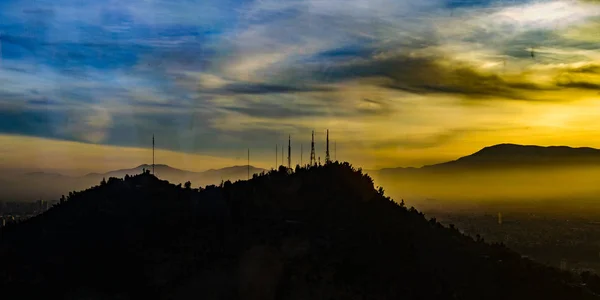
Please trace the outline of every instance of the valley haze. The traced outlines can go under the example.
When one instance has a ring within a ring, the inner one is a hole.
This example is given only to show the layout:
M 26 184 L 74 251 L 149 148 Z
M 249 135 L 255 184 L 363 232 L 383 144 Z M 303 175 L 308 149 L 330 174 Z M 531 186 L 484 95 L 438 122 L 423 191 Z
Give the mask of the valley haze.
M 600 149 L 586 147 L 576 148 L 564 146 L 550 146 L 546 147 L 531 145 L 499 144 L 484 148 L 474 153 L 452 161 L 415 168 L 387 168 L 368 171 L 378 185 L 382 186 L 391 197 L 397 201 L 405 200 L 409 204 L 426 211 L 437 211 L 501 210 L 505 211 L 560 212 L 569 211 L 583 213 L 594 213 L 600 211 L 600 205 L 597 201 L 600 189 L 596 178 L 600 178 Z M 151 169 L 151 165 L 146 164 L 133 168 L 110 171 L 105 173 L 92 173 L 82 176 L 68 176 L 51 172 L 8 173 L 0 179 L 4 200 L 31 201 L 40 199 L 56 199 L 72 190 L 80 190 L 98 184 L 103 178 L 122 177 L 141 173 L 143 169 Z M 215 184 L 228 180 L 234 181 L 247 178 L 247 165 L 243 165 L 197 172 L 178 169 L 159 163 L 155 168 L 156 176 L 176 184 L 191 181 L 193 187 Z M 250 175 L 261 172 L 267 169 L 250 166 Z
M 144 169 L 152 171 L 152 164 L 143 164 L 133 168 L 115 170 L 103 173 L 91 173 L 81 176 L 69 176 L 54 172 L 34 172 L 5 174 L 0 180 L 0 186 L 3 192 L 0 200 L 13 201 L 32 201 L 40 199 L 51 200 L 56 200 L 72 191 L 82 190 L 99 184 L 104 179 L 108 180 L 110 177 L 123 178 L 127 175 L 134 175 L 141 174 Z M 191 182 L 193 187 L 197 187 L 220 183 L 221 181 L 247 179 L 248 173 L 248 165 L 234 166 L 197 172 L 189 171 L 175 168 L 162 164 L 155 164 L 155 176 L 175 184 L 183 184 L 187 181 Z M 250 166 L 250 175 L 264 171 L 264 169 Z

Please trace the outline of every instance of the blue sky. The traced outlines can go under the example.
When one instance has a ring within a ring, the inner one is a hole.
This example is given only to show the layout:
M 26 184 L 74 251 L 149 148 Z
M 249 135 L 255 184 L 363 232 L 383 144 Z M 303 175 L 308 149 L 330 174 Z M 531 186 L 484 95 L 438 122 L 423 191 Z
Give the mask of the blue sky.
M 597 47 L 600 41 L 592 35 L 600 19 L 600 7 L 592 1 L 499 1 L 441 0 L 407 1 L 376 0 L 216 1 L 81 1 L 59 0 L 55 1 L 1 1 L 0 6 L 0 134 L 125 147 L 148 147 L 151 135 L 156 134 L 159 148 L 183 153 L 235 158 L 250 147 L 265 165 L 269 165 L 275 143 L 284 144 L 291 133 L 295 143 L 308 146 L 311 130 L 316 129 L 322 146 L 322 132 L 328 127 L 347 159 L 373 167 L 427 163 L 444 159 L 488 143 L 515 142 L 561 143 L 560 135 L 547 135 L 553 125 L 522 121 L 524 114 L 539 120 L 554 117 L 568 98 L 582 101 L 568 107 L 590 108 L 600 84 L 596 77 L 572 71 L 583 66 L 594 66 L 598 62 Z M 515 128 L 537 128 L 546 139 L 526 139 L 529 133 Z M 562 127 L 562 136 L 576 127 Z M 535 70 L 554 75 L 549 80 Z M 481 139 L 481 132 L 494 132 Z M 538 56 L 532 60 L 530 47 Z

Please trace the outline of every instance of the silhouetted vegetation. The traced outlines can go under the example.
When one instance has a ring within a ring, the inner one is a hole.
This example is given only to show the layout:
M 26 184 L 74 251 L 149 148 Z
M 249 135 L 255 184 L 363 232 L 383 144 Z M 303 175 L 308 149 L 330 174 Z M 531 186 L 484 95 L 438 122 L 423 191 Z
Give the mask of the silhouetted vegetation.
M 249 181 L 225 182 L 196 189 L 187 184 L 183 187 L 160 180 L 147 172 L 122 179 L 110 178 L 105 184 L 69 194 L 68 198 L 43 214 L 21 223 L 3 228 L 0 246 L 0 288 L 3 295 L 26 299 L 41 297 L 73 299 L 90 298 L 131 299 L 187 299 L 191 297 L 209 299 L 596 299 L 594 292 L 600 292 L 600 281 L 597 276 L 587 273 L 580 277 L 532 262 L 500 244 L 487 244 L 480 236 L 476 239 L 462 234 L 454 226 L 444 227 L 435 219 L 426 219 L 424 214 L 386 197 L 383 187 L 375 189 L 371 178 L 349 164 L 335 162 L 320 166 L 296 167 L 294 171 L 285 167 L 255 176 Z

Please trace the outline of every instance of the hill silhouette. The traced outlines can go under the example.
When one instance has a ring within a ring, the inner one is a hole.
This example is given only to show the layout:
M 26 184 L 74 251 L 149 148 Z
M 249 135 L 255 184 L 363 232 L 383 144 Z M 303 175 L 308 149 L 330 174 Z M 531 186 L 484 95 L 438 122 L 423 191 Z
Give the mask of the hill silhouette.
M 463 170 L 494 169 L 523 168 L 548 167 L 575 166 L 586 166 L 593 165 L 600 166 L 600 149 L 586 147 L 576 148 L 565 146 L 546 146 L 507 144 L 499 144 L 486 147 L 470 155 L 465 156 L 452 161 L 436 164 L 424 166 L 420 168 L 386 168 L 379 170 L 378 174 L 385 175 L 391 175 L 395 173 L 410 172 L 454 171 Z
M 372 179 L 347 163 L 333 163 L 290 171 L 285 167 L 255 176 L 250 181 L 226 182 L 197 190 L 172 184 L 146 173 L 121 179 L 113 178 L 85 191 L 72 193 L 62 202 L 41 215 L 2 229 L 0 245 L 0 286 L 3 296 L 30 299 L 41 297 L 69 299 L 443 299 L 598 299 L 600 280 L 589 273 L 582 277 L 537 264 L 497 243 L 492 245 L 462 234 L 454 227 L 444 227 L 434 219 L 427 220 L 423 214 L 385 196 L 383 188 L 375 189 Z

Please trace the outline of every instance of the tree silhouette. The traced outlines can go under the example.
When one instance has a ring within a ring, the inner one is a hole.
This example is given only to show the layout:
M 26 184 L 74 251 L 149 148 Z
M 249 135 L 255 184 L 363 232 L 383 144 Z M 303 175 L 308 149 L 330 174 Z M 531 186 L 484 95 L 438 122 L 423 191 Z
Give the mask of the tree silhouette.
M 185 189 L 189 189 L 187 190 L 191 189 L 191 183 L 190 181 L 186 181 L 184 185 Z

